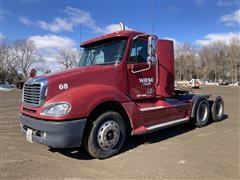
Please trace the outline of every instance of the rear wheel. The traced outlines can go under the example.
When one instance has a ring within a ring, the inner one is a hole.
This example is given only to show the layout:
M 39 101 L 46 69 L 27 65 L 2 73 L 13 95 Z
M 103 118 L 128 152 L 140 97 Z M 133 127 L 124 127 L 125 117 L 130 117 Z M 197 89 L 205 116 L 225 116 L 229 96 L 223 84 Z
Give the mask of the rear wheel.
M 91 156 L 100 159 L 104 159 L 112 156 L 118 153 L 122 147 L 124 143 L 126 135 L 126 128 L 124 122 L 124 121 L 119 113 L 111 111 L 110 111 L 100 115 L 91 125 L 86 137 L 84 139 L 84 146 L 85 148 Z
M 213 121 L 218 121 L 222 120 L 222 119 L 224 112 L 224 102 L 222 97 L 221 96 L 217 96 L 215 99 L 211 109 L 212 113 L 212 117 Z
M 202 127 L 206 126 L 207 122 L 208 124 L 209 117 L 209 113 L 210 111 L 209 102 L 205 99 L 201 100 L 200 100 L 197 106 L 195 116 L 195 125 L 198 127 Z

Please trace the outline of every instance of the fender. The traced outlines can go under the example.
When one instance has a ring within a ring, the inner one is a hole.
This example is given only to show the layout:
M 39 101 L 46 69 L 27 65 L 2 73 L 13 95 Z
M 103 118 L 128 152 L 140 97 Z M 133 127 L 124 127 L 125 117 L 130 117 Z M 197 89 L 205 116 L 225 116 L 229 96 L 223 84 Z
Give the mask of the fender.
M 191 118 L 194 118 L 195 116 L 195 110 L 199 101 L 203 99 L 210 99 L 208 98 L 212 95 L 208 94 L 197 94 L 193 96 L 192 99 L 192 105 L 191 114 Z
M 95 107 L 104 102 L 109 101 L 116 101 L 120 103 L 125 103 L 130 101 L 130 98 L 124 94 L 119 90 L 116 88 L 112 86 L 106 85 L 102 85 L 98 84 L 100 85 L 87 85 L 74 88 L 71 89 L 71 88 L 57 95 L 49 101 L 44 104 L 48 105 L 46 104 L 51 104 L 57 102 L 67 102 L 71 104 L 72 108 L 69 114 L 61 118 L 62 119 L 67 119 L 84 118 L 89 116 L 89 115 Z M 53 119 L 58 119 L 58 116 Z

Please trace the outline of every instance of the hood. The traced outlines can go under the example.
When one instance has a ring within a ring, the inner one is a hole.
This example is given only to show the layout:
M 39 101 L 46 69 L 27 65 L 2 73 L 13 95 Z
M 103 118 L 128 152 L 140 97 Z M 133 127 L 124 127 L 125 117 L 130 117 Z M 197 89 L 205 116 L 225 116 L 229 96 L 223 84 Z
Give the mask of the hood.
M 96 65 L 94 66 L 88 66 L 80 67 L 55 73 L 49 74 L 45 76 L 48 80 L 48 92 L 47 99 L 51 99 L 52 98 L 60 93 L 68 91 L 70 92 L 71 89 L 79 88 L 80 91 L 82 86 L 93 84 L 91 85 L 98 84 L 102 84 L 112 86 L 116 85 L 116 67 L 113 65 L 109 65 L 105 66 L 101 65 Z

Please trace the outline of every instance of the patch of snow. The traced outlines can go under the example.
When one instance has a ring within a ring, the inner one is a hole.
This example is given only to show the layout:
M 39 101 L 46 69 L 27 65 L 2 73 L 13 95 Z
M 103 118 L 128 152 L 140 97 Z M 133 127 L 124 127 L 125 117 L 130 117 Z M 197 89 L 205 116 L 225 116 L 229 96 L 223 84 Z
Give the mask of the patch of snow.
M 219 83 L 217 82 L 207 82 L 204 84 L 209 85 L 219 85 Z
M 10 91 L 17 88 L 16 87 L 16 86 L 12 84 L 0 84 L 0 91 Z

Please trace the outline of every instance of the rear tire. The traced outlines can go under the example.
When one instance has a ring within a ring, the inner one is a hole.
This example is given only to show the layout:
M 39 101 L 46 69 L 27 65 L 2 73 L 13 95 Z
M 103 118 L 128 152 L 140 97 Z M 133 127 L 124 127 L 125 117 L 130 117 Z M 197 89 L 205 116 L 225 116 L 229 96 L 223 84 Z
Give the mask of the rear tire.
M 88 132 L 84 139 L 84 147 L 87 152 L 93 157 L 99 159 L 103 159 L 108 158 L 118 153 L 121 149 L 124 143 L 126 136 L 126 129 L 124 121 L 119 113 L 113 111 L 109 111 L 102 114 L 98 117 L 96 119 L 91 125 Z
M 209 120 L 209 116 L 210 108 L 208 100 L 204 99 L 199 101 L 197 107 L 196 106 L 195 119 L 195 124 L 196 126 L 201 128 L 202 127 L 206 126 Z
M 222 97 L 221 96 L 217 96 L 214 101 L 211 109 L 212 115 L 213 122 L 214 120 L 215 122 L 218 121 L 222 120 L 224 112 L 224 102 Z

